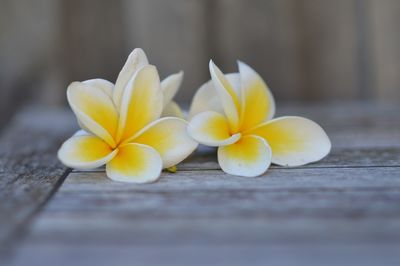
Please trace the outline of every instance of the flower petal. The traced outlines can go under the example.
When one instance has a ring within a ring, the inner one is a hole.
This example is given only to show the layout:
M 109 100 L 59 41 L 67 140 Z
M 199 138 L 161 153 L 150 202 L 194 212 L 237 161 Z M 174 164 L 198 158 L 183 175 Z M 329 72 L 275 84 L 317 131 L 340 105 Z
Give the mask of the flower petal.
M 200 113 L 207 111 L 214 111 L 219 113 L 224 114 L 223 108 L 216 91 L 211 80 L 202 85 L 196 92 L 192 100 L 192 101 L 189 113 L 189 119 Z
M 72 135 L 75 136 L 92 136 L 92 134 L 82 129 L 77 131 Z
M 80 169 L 91 169 L 99 167 L 103 165 L 112 159 L 116 154 L 119 150 L 113 150 L 109 145 L 99 138 L 95 136 L 87 135 L 76 135 L 65 141 L 61 147 L 58 152 L 58 157 L 63 164 L 69 167 Z
M 156 150 L 151 147 L 145 145 L 134 143 L 129 143 L 119 147 L 119 152 L 106 166 L 106 173 L 109 178 L 116 181 L 136 183 L 145 183 L 152 182 L 158 179 L 162 169 L 162 161 L 160 156 Z
M 242 98 L 241 107 L 241 130 L 246 130 L 251 128 L 255 126 L 272 118 L 275 112 L 275 102 L 271 93 L 267 86 L 261 77 L 254 70 L 244 63 L 239 61 L 238 64 L 240 73 L 241 87 L 241 100 Z
M 240 139 L 241 134 L 239 133 L 232 135 L 229 132 L 229 127 L 227 119 L 222 114 L 212 111 L 208 111 L 199 114 L 193 117 L 190 122 L 188 126 L 188 132 L 191 137 L 200 143 L 209 146 L 222 146 L 231 144 L 235 142 Z
M 191 154 L 195 150 L 198 145 L 187 133 L 187 122 L 181 119 L 173 117 L 166 117 L 155 121 L 143 129 L 133 140 L 133 142 L 148 145 L 155 149 L 160 154 L 163 161 L 163 168 L 167 168 L 175 165 L 179 163 Z
M 184 118 L 184 115 L 181 109 L 177 103 L 173 101 L 171 101 L 163 108 L 162 115 L 160 116 L 165 117 L 173 117 Z
M 181 85 L 183 78 L 183 70 L 179 72 L 171 75 L 166 78 L 161 82 L 161 86 L 163 93 L 164 98 L 163 101 L 163 106 L 165 107 L 173 98 Z
M 218 148 L 218 161 L 223 171 L 229 174 L 241 176 L 252 177 L 258 176 L 264 173 L 269 168 L 271 161 L 271 149 L 266 141 L 260 137 L 252 135 L 248 135 L 243 137 L 235 143 L 230 145 Z
M 102 79 L 90 79 L 92 80 L 88 80 L 81 82 L 84 84 L 100 89 L 104 92 L 112 99 L 113 95 L 112 97 L 113 92 L 114 84 L 109 81 Z
M 68 101 L 72 109 L 85 130 L 87 130 L 106 141 L 110 146 L 115 147 L 114 135 L 115 137 L 118 121 L 118 114 L 112 101 L 105 92 L 96 88 L 80 82 L 72 82 L 67 90 L 67 95 Z
M 240 105 L 239 101 L 238 96 L 232 86 L 218 67 L 210 59 L 209 67 L 212 80 L 223 107 L 226 116 L 228 120 L 231 131 L 237 132 L 239 125 L 239 115 Z
M 127 142 L 140 130 L 146 125 L 160 117 L 162 110 L 163 95 L 160 87 L 160 83 L 158 73 L 155 67 L 151 65 L 147 65 L 140 69 L 126 87 L 121 105 L 119 125 L 117 137 L 117 141 L 122 140 Z
M 320 160 L 328 154 L 331 148 L 330 140 L 322 128 L 314 122 L 308 119 L 301 117 L 294 117 L 288 116 L 271 120 L 244 133 L 260 136 L 267 140 L 272 150 L 272 162 L 279 165 L 288 166 L 297 166 Z
M 132 51 L 127 60 L 125 64 L 120 72 L 116 81 L 115 86 L 113 92 L 113 99 L 117 107 L 117 110 L 119 110 L 121 105 L 122 99 L 123 94 L 126 86 L 131 79 L 138 70 L 144 66 L 149 64 L 146 55 L 142 49 L 137 48 Z
M 209 81 L 203 84 L 196 92 L 193 98 L 190 108 L 189 115 L 189 119 L 198 114 L 205 111 L 215 111 L 224 114 L 224 110 L 223 108 L 216 90 L 211 79 Z M 240 78 L 239 73 L 230 73 L 224 75 L 228 81 L 232 86 L 238 96 L 240 93 Z

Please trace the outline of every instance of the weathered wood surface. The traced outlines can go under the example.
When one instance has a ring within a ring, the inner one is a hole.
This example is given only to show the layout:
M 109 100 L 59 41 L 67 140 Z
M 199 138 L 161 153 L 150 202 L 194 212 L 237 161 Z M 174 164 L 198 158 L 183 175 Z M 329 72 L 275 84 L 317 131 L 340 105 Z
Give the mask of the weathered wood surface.
M 160 265 L 391 265 L 398 265 L 400 261 L 400 130 L 399 107 L 367 104 L 343 104 L 339 106 L 316 106 L 282 108 L 281 114 L 304 115 L 314 119 L 324 126 L 333 141 L 332 155 L 317 163 L 295 168 L 273 167 L 260 178 L 247 178 L 230 176 L 219 171 L 211 149 L 204 149 L 182 164 L 176 174 L 164 172 L 158 183 L 144 185 L 133 185 L 109 181 L 103 171 L 84 172 L 71 171 L 55 196 L 37 216 L 26 235 L 12 254 L 11 265 Z
M 67 169 L 60 164 L 56 157 L 56 152 L 60 144 L 66 136 L 72 132 L 74 123 L 71 116 L 64 111 L 47 109 L 43 110 L 33 109 L 29 109 L 16 116 L 10 125 L 0 138 L 0 248 L 8 246 L 10 239 L 15 238 L 16 233 L 19 233 L 21 228 L 29 219 L 47 200 L 62 181 Z

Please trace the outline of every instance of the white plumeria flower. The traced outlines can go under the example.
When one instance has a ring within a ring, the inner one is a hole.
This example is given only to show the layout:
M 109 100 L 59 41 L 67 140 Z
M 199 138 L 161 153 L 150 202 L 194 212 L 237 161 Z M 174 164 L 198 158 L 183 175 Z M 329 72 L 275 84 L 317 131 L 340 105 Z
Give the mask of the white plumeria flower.
M 136 50 L 129 58 L 119 75 L 115 86 L 107 81 L 98 79 L 81 82 L 74 82 L 68 87 L 67 94 L 68 101 L 83 130 L 79 131 L 62 145 L 58 153 L 59 159 L 66 165 L 73 168 L 85 170 L 99 167 L 106 164 L 106 172 L 108 177 L 117 181 L 140 183 L 152 182 L 159 178 L 162 169 L 174 166 L 183 160 L 195 150 L 198 144 L 187 135 L 187 123 L 182 119 L 175 117 L 168 117 L 160 118 L 163 108 L 163 94 L 157 70 L 154 66 L 144 63 L 141 51 Z
M 161 88 L 164 96 L 163 101 L 163 106 L 162 117 L 172 116 L 177 117 L 184 118 L 183 112 L 177 103 L 173 99 L 180 87 L 182 83 L 184 73 L 181 71 L 165 78 L 161 83 Z M 119 103 L 125 86 L 126 84 L 139 68 L 145 65 L 149 64 L 147 57 L 143 50 L 139 48 L 135 48 L 129 56 L 116 82 L 115 87 L 113 94 L 114 102 Z
M 272 95 L 262 78 L 251 68 L 242 62 L 238 63 L 239 73 L 235 73 L 224 75 L 211 60 L 209 66 L 212 80 L 200 87 L 193 99 L 189 115 L 190 119 L 188 131 L 192 138 L 204 145 L 218 147 L 218 161 L 223 171 L 229 174 L 249 177 L 262 175 L 269 167 L 271 162 L 283 166 L 298 166 L 317 161 L 326 156 L 331 148 L 330 140 L 322 128 L 314 122 L 302 117 L 288 116 L 272 119 L 275 112 L 275 103 Z

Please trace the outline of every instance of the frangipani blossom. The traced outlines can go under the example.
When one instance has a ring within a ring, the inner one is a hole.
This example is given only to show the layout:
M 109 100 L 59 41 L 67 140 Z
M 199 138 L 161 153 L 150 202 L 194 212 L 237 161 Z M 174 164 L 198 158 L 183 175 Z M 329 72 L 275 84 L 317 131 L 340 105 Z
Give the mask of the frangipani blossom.
M 322 159 L 329 153 L 331 146 L 330 140 L 322 128 L 314 122 L 302 117 L 288 116 L 272 119 L 275 112 L 275 103 L 272 95 L 262 78 L 251 68 L 242 62 L 238 62 L 239 72 L 225 75 L 211 60 L 209 65 L 211 80 L 199 88 L 193 100 L 189 116 L 191 118 L 188 128 L 189 135 L 203 145 L 218 147 L 218 161 L 223 171 L 229 174 L 243 176 L 258 176 L 264 173 L 269 167 L 271 162 L 283 166 L 299 166 Z
M 115 85 L 109 81 L 102 79 L 93 79 L 84 81 L 83 83 L 88 84 L 103 91 L 111 96 L 118 110 L 121 103 L 121 99 L 125 88 L 130 79 L 133 77 L 140 68 L 149 64 L 146 54 L 142 49 L 136 47 L 130 54 L 117 78 Z M 184 74 L 183 71 L 179 71 L 179 72 L 168 76 L 163 80 L 161 82 L 161 89 L 163 93 L 163 103 L 162 117 L 171 117 L 169 116 L 184 118 L 183 112 L 177 103 L 173 99 L 180 87 L 183 79 Z
M 108 177 L 114 180 L 127 182 L 142 183 L 155 181 L 160 175 L 162 169 L 176 165 L 194 151 L 197 145 L 187 134 L 187 122 L 177 117 L 168 117 L 160 118 L 163 108 L 163 94 L 157 70 L 154 66 L 142 63 L 135 54 L 134 58 L 130 57 L 119 75 L 115 86 L 106 81 L 99 79 L 82 82 L 74 82 L 67 88 L 67 95 L 68 101 L 83 130 L 73 136 L 62 145 L 58 153 L 59 159 L 67 166 L 78 169 L 93 169 L 106 164 L 106 172 Z

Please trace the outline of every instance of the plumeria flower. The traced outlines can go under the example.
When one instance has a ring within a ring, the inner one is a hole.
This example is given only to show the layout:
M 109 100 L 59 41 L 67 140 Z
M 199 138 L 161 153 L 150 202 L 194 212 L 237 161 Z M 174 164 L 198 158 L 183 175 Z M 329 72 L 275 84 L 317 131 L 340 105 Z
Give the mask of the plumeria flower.
M 109 81 L 102 79 L 93 79 L 84 81 L 83 83 L 90 85 L 107 93 L 113 100 L 118 110 L 120 106 L 125 87 L 140 68 L 149 64 L 146 54 L 141 48 L 137 48 L 132 51 L 118 76 L 115 85 Z M 183 112 L 177 103 L 173 99 L 180 87 L 182 82 L 184 73 L 181 70 L 180 72 L 170 75 L 161 81 L 161 89 L 164 96 L 162 106 L 163 106 L 162 117 L 168 117 L 170 116 L 184 118 Z
M 157 70 L 154 66 L 143 63 L 137 56 L 130 57 L 119 75 L 115 85 L 100 79 L 81 82 L 74 82 L 67 88 L 67 95 L 68 101 L 83 130 L 73 136 L 62 145 L 58 153 L 59 159 L 66 165 L 73 168 L 83 170 L 96 168 L 105 164 L 107 176 L 113 180 L 126 182 L 143 183 L 155 181 L 160 175 L 162 169 L 174 166 L 183 160 L 196 149 L 197 143 L 187 135 L 187 122 L 177 117 L 168 117 L 160 118 L 163 110 L 163 94 Z
M 283 166 L 299 166 L 322 159 L 329 153 L 331 146 L 330 140 L 322 128 L 314 122 L 302 117 L 288 116 L 272 119 L 275 112 L 275 103 L 272 95 L 262 78 L 251 68 L 242 62 L 238 62 L 239 72 L 225 75 L 211 60 L 209 65 L 211 80 L 202 86 L 197 92 L 193 100 L 190 112 L 191 119 L 188 126 L 189 135 L 203 145 L 218 147 L 218 161 L 223 171 L 229 174 L 249 177 L 262 175 L 269 167 L 271 162 Z

